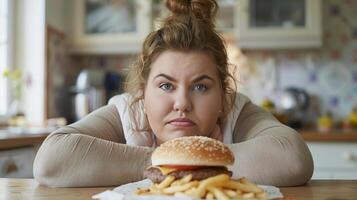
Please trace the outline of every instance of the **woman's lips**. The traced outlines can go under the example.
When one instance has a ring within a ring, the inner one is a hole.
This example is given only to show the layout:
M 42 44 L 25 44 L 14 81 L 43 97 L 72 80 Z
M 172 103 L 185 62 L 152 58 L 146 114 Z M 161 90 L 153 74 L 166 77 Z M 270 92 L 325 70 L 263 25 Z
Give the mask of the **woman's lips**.
M 175 126 L 186 127 L 192 126 L 196 124 L 192 121 L 188 119 L 184 118 L 180 118 L 172 120 L 168 123 Z

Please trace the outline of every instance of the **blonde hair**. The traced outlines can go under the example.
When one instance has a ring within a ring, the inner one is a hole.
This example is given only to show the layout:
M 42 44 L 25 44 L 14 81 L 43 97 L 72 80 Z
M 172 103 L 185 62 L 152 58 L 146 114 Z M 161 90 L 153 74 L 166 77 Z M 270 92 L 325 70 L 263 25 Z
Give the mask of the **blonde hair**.
M 205 52 L 213 58 L 216 63 L 221 86 L 224 93 L 223 102 L 223 117 L 221 117 L 219 122 L 223 123 L 228 113 L 234 105 L 236 87 L 234 78 L 228 69 L 228 59 L 224 41 L 214 28 L 214 20 L 219 6 L 215 0 L 166 0 L 166 7 L 171 11 L 171 15 L 164 20 L 161 28 L 150 33 L 146 38 L 142 47 L 142 51 L 134 63 L 130 66 L 126 80 L 125 89 L 133 98 L 130 107 L 130 115 L 132 120 L 138 125 L 137 120 L 138 110 L 143 108 L 140 102 L 143 96 L 149 74 L 151 69 L 151 65 L 158 55 L 167 50 L 190 51 L 200 51 Z M 140 128 L 136 127 L 138 129 L 150 130 L 148 122 Z

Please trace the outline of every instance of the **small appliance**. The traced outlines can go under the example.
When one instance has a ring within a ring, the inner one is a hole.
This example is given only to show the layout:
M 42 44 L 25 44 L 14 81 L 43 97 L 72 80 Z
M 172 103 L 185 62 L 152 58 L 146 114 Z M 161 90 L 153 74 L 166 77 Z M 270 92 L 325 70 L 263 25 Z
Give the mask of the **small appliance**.
M 106 104 L 109 98 L 121 92 L 121 86 L 122 78 L 120 74 L 115 72 L 108 71 L 103 69 L 85 69 L 80 71 L 79 75 L 77 77 L 75 86 L 71 88 L 73 99 L 74 119 L 78 120 L 82 118 L 91 112 L 101 107 Z

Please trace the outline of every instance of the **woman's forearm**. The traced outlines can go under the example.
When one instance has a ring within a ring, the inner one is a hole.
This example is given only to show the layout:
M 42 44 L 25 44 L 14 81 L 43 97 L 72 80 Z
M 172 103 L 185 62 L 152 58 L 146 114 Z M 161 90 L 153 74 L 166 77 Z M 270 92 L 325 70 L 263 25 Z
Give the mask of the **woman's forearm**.
M 282 126 L 280 127 L 272 127 L 265 130 L 256 137 L 246 141 L 229 145 L 229 146 L 234 153 L 236 160 L 233 167 L 229 168 L 233 171 L 233 177 L 245 177 L 259 184 L 263 184 L 279 186 L 294 186 L 304 184 L 311 178 L 313 171 L 313 162 L 311 154 L 307 146 L 300 136 L 293 130 L 287 127 Z
M 151 155 L 152 149 L 145 147 L 130 146 L 81 134 L 57 134 L 50 135 L 42 145 L 36 157 L 34 164 L 34 177 L 41 184 L 53 187 L 77 187 L 100 186 L 118 185 L 143 179 L 143 171 L 151 162 Z

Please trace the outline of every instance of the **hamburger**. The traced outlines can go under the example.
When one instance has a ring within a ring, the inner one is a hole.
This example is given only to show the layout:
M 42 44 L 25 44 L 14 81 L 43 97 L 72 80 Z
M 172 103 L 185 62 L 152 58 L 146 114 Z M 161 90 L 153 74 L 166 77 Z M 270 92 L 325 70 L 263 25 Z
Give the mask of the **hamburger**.
M 230 178 L 233 173 L 226 168 L 234 163 L 234 156 L 231 150 L 220 141 L 206 137 L 200 136 L 190 136 L 188 137 L 181 137 L 165 142 L 155 149 L 152 155 L 152 165 L 144 171 L 144 176 L 155 183 L 160 183 L 168 176 L 173 176 L 177 179 L 180 179 L 190 174 L 192 175 L 192 180 L 201 180 L 221 174 L 227 174 Z

